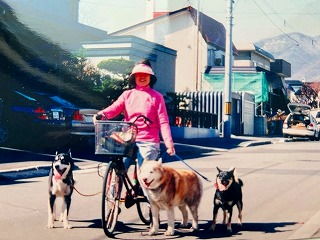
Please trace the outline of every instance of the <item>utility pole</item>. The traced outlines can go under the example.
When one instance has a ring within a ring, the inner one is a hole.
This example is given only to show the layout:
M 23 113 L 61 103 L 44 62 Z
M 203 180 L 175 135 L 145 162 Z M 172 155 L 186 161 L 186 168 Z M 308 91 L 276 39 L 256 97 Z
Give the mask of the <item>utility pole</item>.
M 198 0 L 197 3 L 197 8 L 196 25 L 196 72 L 195 70 L 196 74 L 196 91 L 200 90 L 199 89 L 199 28 L 200 30 L 199 25 L 200 7 L 200 0 Z
M 227 18 L 226 41 L 225 63 L 225 80 L 224 99 L 225 103 L 224 112 L 223 133 L 223 137 L 226 138 L 230 138 L 231 136 L 231 112 L 232 108 L 231 104 L 232 98 L 231 86 L 232 78 L 232 58 L 233 54 L 232 47 L 232 18 L 233 18 L 232 14 L 233 8 L 232 3 L 233 5 L 233 0 L 227 0 L 227 14 L 226 18 Z

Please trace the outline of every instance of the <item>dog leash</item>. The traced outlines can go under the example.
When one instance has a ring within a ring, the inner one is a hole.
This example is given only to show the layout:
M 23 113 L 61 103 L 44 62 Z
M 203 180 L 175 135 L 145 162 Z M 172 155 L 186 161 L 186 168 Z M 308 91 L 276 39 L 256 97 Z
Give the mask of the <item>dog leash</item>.
M 174 156 L 179 160 L 182 162 L 189 168 L 204 179 L 205 180 L 209 182 L 211 182 L 211 180 L 210 180 L 206 177 L 193 168 L 188 164 L 180 157 L 175 153 Z
M 89 197 L 97 195 L 101 193 L 101 191 L 98 192 L 93 194 L 84 194 L 79 191 L 74 185 L 74 183 L 72 186 L 75 191 L 80 195 L 82 196 Z M 97 169 L 98 167 L 98 175 L 103 178 L 103 177 L 100 173 L 99 171 L 100 167 L 100 165 L 103 163 L 99 163 Z
M 80 195 L 82 196 L 89 197 L 97 195 L 101 193 L 101 191 L 98 192 L 93 194 L 84 194 L 82 193 L 78 190 L 77 189 L 74 185 L 72 186 L 75 191 Z

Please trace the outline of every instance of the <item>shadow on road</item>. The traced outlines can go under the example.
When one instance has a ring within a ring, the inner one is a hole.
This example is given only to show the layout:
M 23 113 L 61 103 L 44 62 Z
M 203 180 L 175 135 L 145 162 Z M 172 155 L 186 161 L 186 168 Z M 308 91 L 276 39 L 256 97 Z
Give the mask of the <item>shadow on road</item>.
M 237 236 L 241 237 L 242 232 L 254 232 L 271 233 L 275 233 L 282 232 L 281 229 L 289 225 L 294 225 L 298 223 L 294 222 L 282 222 L 260 223 L 244 223 L 242 227 L 237 224 L 232 224 L 233 233 L 228 233 L 225 225 L 221 224 L 217 224 L 215 231 L 210 231 L 211 222 L 207 221 L 202 221 L 203 223 L 199 225 L 199 231 L 192 231 L 188 228 L 179 228 L 179 224 L 176 224 L 175 236 L 163 236 L 167 226 L 166 222 L 161 223 L 160 226 L 159 233 L 151 238 L 154 240 L 161 239 L 174 239 L 186 237 L 191 237 L 194 239 L 203 239 L 222 238 L 237 237 Z M 148 236 L 149 227 L 141 223 L 124 223 L 120 221 L 117 224 L 116 230 L 114 234 L 114 239 L 140 239 Z M 92 223 L 87 227 L 92 228 L 101 228 L 101 224 L 100 219 L 92 219 L 94 220 L 82 221 L 80 222 L 87 222 Z

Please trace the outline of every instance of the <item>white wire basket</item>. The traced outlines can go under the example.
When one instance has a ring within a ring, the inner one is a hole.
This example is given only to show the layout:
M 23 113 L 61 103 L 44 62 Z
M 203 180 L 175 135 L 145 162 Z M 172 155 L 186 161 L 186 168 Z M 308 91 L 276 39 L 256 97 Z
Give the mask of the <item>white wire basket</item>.
M 97 121 L 95 128 L 95 154 L 100 154 L 120 156 L 132 157 L 134 146 L 136 136 L 138 131 L 136 125 L 130 122 L 116 121 Z

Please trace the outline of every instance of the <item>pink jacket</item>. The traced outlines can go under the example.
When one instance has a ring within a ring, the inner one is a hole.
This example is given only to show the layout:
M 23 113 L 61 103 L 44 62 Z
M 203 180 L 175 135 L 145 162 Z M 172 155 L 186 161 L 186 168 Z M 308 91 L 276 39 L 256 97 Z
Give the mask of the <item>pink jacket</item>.
M 173 142 L 166 108 L 164 98 L 160 93 L 153 89 L 149 86 L 145 87 L 141 87 L 137 86 L 136 88 L 129 90 L 124 91 L 114 103 L 100 112 L 104 114 L 108 119 L 112 119 L 123 112 L 125 117 L 125 121 L 133 122 L 138 115 L 143 115 L 149 118 L 153 123 L 148 123 L 149 127 L 144 122 L 142 118 L 136 121 L 136 125 L 138 126 L 138 134 L 136 140 L 137 142 L 142 141 L 160 143 L 160 138 L 159 133 L 161 132 L 162 137 L 167 148 L 174 146 Z

